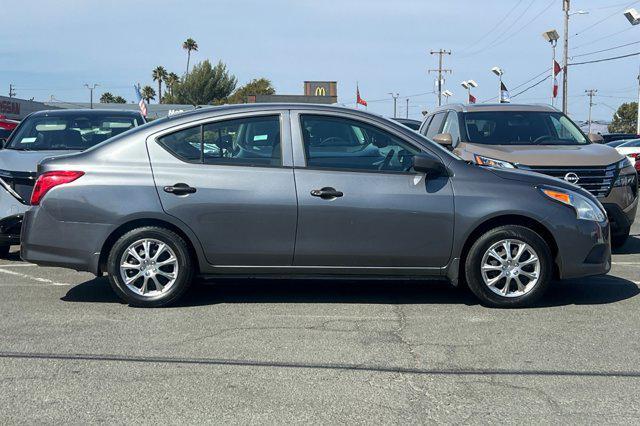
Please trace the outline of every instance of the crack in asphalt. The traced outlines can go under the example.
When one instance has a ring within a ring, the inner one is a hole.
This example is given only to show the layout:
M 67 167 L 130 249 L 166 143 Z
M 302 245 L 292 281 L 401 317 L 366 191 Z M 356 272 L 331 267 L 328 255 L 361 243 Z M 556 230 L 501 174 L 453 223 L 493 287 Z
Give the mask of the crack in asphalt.
M 65 361 L 93 361 L 172 364 L 206 365 L 217 366 L 262 367 L 310 369 L 361 371 L 387 373 L 396 373 L 424 375 L 459 376 L 542 376 L 634 378 L 640 378 L 640 371 L 613 371 L 597 370 L 591 371 L 569 370 L 519 370 L 515 369 L 437 368 L 431 369 L 394 366 L 336 363 L 318 363 L 252 360 L 213 358 L 169 357 L 157 356 L 130 356 L 110 354 L 74 354 L 0 351 L 0 359 L 58 360 Z

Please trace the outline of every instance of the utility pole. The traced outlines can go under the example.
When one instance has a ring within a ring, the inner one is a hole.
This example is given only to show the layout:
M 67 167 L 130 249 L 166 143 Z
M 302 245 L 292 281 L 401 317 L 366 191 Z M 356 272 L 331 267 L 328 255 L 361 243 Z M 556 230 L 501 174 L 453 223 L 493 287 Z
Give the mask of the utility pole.
M 394 110 L 393 117 L 396 118 L 397 116 L 397 100 L 400 94 L 391 92 L 389 93 L 392 97 L 394 102 Z
M 570 0 L 563 0 L 564 22 L 564 41 L 563 64 L 563 87 L 562 108 L 562 112 L 567 115 L 568 107 L 568 61 L 569 39 L 569 28 L 570 6 Z
M 408 120 L 409 116 L 409 99 L 407 96 L 406 101 L 406 117 Z
M 588 89 L 590 90 L 585 90 L 585 92 L 589 98 L 589 105 L 588 126 L 588 131 L 589 135 L 591 133 L 592 125 L 592 108 L 594 104 L 593 102 L 593 98 L 596 94 L 597 93 L 597 89 Z
M 13 84 L 10 84 L 9 87 L 9 98 L 12 98 L 16 96 L 16 93 Z
M 93 92 L 96 87 L 100 85 L 96 83 L 90 86 L 89 84 L 84 84 L 85 87 L 89 89 L 90 93 L 90 109 L 93 109 Z
M 436 54 L 439 56 L 438 63 L 438 69 L 432 69 L 428 70 L 429 73 L 436 72 L 438 73 L 437 91 L 438 93 L 438 106 L 442 106 L 442 96 L 443 88 L 442 84 L 443 80 L 442 75 L 444 73 L 452 73 L 452 69 L 443 69 L 443 55 L 451 55 L 451 51 L 449 51 L 442 49 L 437 50 L 439 51 L 431 51 L 430 54 L 432 55 Z

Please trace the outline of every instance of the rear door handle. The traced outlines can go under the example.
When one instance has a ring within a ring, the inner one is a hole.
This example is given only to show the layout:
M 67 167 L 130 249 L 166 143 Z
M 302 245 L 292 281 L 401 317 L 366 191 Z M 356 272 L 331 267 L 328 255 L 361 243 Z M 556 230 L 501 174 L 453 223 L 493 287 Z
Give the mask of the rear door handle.
M 175 195 L 183 195 L 192 194 L 196 192 L 196 188 L 192 187 L 185 183 L 177 183 L 172 186 L 166 186 L 162 189 L 166 192 Z
M 343 192 L 339 191 L 334 188 L 330 187 L 326 187 L 310 191 L 310 194 L 315 197 L 319 197 L 328 200 L 344 196 Z

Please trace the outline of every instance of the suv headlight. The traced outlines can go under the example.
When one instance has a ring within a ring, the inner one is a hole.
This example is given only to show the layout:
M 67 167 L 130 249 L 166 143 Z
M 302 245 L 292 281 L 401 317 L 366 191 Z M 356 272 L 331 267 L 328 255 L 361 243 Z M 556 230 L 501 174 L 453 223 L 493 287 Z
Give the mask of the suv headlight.
M 633 165 L 631 161 L 628 157 L 626 157 L 624 158 L 618 162 L 617 167 L 619 170 L 623 169 L 627 167 L 633 167 Z
M 604 209 L 598 202 L 594 203 L 593 201 L 586 197 L 573 191 L 559 188 L 541 187 L 540 189 L 542 193 L 553 200 L 554 200 L 572 207 L 575 211 L 578 219 L 601 222 L 605 220 L 606 216 Z
M 505 161 L 494 159 L 476 154 L 474 154 L 475 161 L 479 165 L 498 168 L 516 168 L 512 163 Z

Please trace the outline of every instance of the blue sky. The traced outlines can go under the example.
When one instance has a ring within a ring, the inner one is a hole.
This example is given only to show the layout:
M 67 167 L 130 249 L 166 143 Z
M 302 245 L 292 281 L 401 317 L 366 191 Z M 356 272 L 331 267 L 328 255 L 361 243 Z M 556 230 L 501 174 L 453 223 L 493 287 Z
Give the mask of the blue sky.
M 453 101 L 463 101 L 467 97 L 459 82 L 474 78 L 480 85 L 474 94 L 482 101 L 497 95 L 497 79 L 489 70 L 497 64 L 505 70 L 504 78 L 513 95 L 526 88 L 512 89 L 549 67 L 551 50 L 540 34 L 550 28 L 562 29 L 562 0 L 252 0 L 132 0 L 32 0 L 19 2 L 0 0 L 0 6 L 5 18 L 0 29 L 0 94 L 7 95 L 9 82 L 15 84 L 18 97 L 70 101 L 89 100 L 83 83 L 98 83 L 97 96 L 106 90 L 133 100 L 132 83 L 152 84 L 151 71 L 157 64 L 182 75 L 187 61 L 180 42 L 191 36 L 200 46 L 191 61 L 223 60 L 242 83 L 261 76 L 271 79 L 279 94 L 300 94 L 304 80 L 338 80 L 339 103 L 354 103 L 356 81 L 371 111 L 391 115 L 393 106 L 388 92 L 400 93 L 399 112 L 404 116 L 406 103 L 403 97 L 433 91 L 435 77 L 426 72 L 437 65 L 436 58 L 427 52 L 445 47 L 454 53 L 444 59 L 446 67 L 455 71 L 447 77 L 446 87 L 454 93 Z M 627 5 L 640 8 L 640 1 L 602 0 L 572 0 L 572 10 L 587 10 L 590 14 L 571 17 L 571 55 L 581 61 L 640 52 L 640 43 L 602 53 L 580 57 L 576 56 L 640 40 L 640 26 L 633 28 L 621 14 Z M 593 119 L 610 119 L 618 104 L 636 99 L 640 55 L 616 61 L 571 68 L 569 111 L 575 120 L 586 119 L 588 101 L 584 89 L 598 89 Z M 524 102 L 548 102 L 549 80 L 513 99 Z M 433 94 L 410 97 L 410 116 L 418 118 L 420 110 L 433 108 L 436 100 Z

